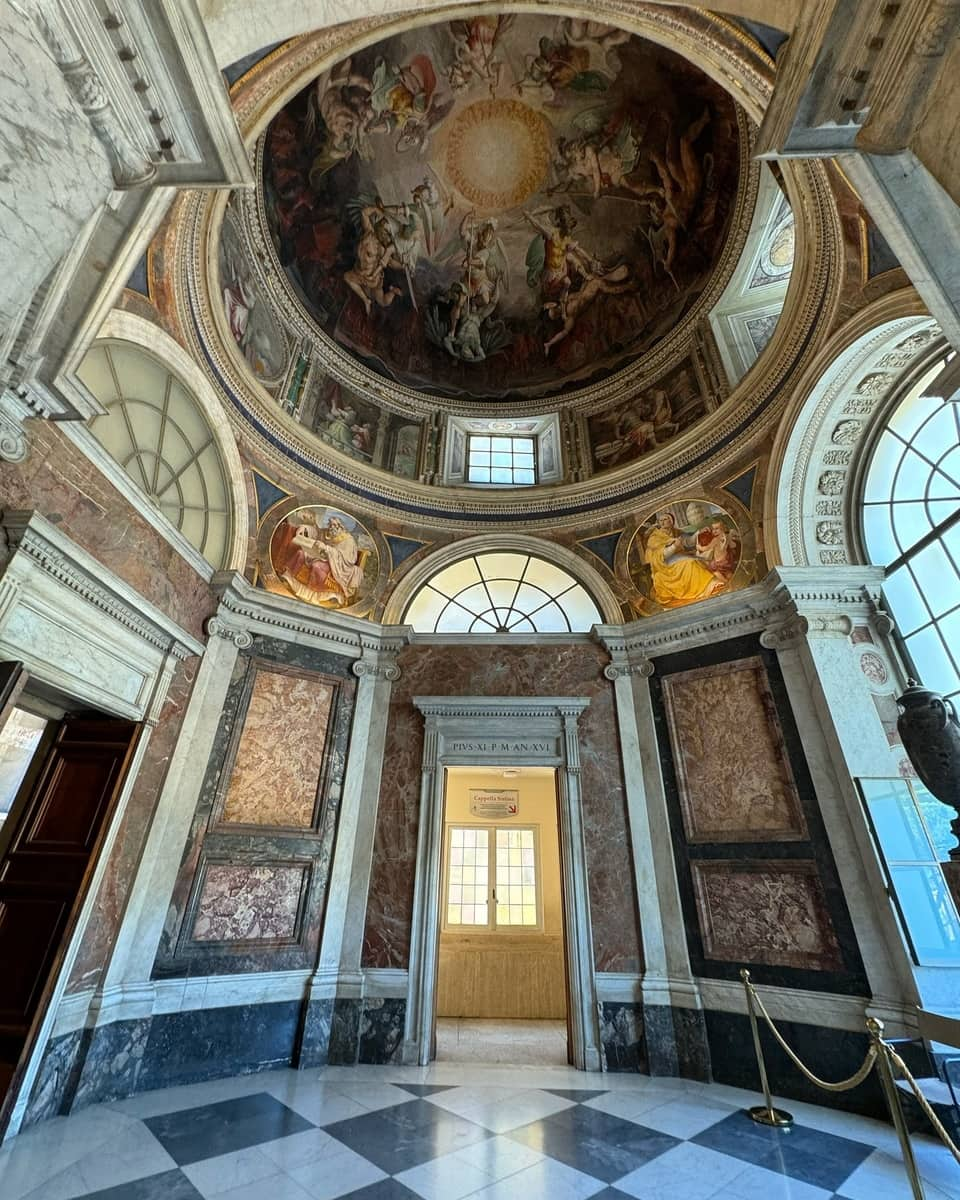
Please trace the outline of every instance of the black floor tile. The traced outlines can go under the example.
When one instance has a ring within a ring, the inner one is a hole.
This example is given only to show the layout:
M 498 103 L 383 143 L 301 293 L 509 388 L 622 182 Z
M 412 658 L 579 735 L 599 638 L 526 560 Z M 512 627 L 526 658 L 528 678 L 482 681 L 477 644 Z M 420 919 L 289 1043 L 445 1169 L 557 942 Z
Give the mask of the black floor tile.
M 550 1094 L 579 1103 L 587 1102 L 586 1101 L 606 1094 L 606 1090 L 559 1089 L 551 1088 L 539 1089 Z
M 793 1179 L 832 1191 L 838 1190 L 851 1173 L 873 1152 L 874 1147 L 832 1134 L 797 1125 L 785 1130 L 768 1128 L 755 1124 L 745 1112 L 735 1112 L 691 1139 L 694 1143 L 789 1176 Z
M 420 1196 L 403 1185 L 395 1179 L 388 1178 L 343 1196 L 339 1200 L 423 1200 Z
M 324 1126 L 326 1132 L 392 1175 L 492 1136 L 489 1131 L 424 1100 L 412 1101 Z
M 85 1195 L 81 1200 L 204 1200 L 202 1195 L 180 1170 L 172 1170 Z
M 398 1083 L 393 1085 L 419 1098 L 423 1098 L 453 1089 L 453 1085 L 422 1085 Z
M 313 1124 L 266 1092 L 144 1119 L 144 1123 L 174 1160 L 181 1166 L 315 1128 Z
M 680 1139 L 581 1105 L 577 1105 L 510 1132 L 504 1136 L 538 1150 L 550 1157 L 607 1183 L 611 1183 L 659 1156 L 680 1143 Z

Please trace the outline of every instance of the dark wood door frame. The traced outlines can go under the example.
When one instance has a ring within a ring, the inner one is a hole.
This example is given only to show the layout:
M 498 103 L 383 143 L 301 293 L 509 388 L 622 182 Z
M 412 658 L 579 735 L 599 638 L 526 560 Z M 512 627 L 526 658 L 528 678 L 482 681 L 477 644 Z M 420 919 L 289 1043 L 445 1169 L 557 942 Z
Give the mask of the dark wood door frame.
M 0 1101 L 0 1141 L 8 1125 L 29 1063 L 77 927 L 77 922 L 97 866 L 104 843 L 116 814 L 116 810 L 143 727 L 133 722 L 104 717 L 93 723 L 83 718 L 67 718 L 62 725 L 31 788 L 29 798 L 14 814 L 18 824 L 9 840 L 6 854 L 0 862 L 0 884 L 19 847 L 23 846 L 29 834 L 31 823 L 36 824 L 54 792 L 69 768 L 69 751 L 76 747 L 64 734 L 65 730 L 80 732 L 81 727 L 95 736 L 94 724 L 102 730 L 102 743 L 107 745 L 106 730 L 110 730 L 113 761 L 107 772 L 102 800 L 97 813 L 97 827 L 91 834 L 85 862 L 65 917 L 57 929 L 57 945 L 43 966 L 44 980 L 31 1013 L 17 1064 L 5 1094 Z

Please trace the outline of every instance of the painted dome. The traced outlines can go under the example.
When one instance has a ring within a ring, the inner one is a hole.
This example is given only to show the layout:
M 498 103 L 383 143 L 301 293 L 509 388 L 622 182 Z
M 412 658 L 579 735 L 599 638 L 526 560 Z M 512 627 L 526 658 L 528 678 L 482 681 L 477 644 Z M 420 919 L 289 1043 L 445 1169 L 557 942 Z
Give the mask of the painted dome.
M 468 403 L 541 402 L 597 384 L 652 351 L 699 305 L 723 258 L 741 178 L 743 123 L 732 99 L 694 64 L 648 40 L 591 20 L 532 14 L 483 16 L 408 29 L 340 59 L 285 105 L 266 130 L 261 161 L 262 215 L 281 269 L 278 281 L 333 349 L 392 385 Z

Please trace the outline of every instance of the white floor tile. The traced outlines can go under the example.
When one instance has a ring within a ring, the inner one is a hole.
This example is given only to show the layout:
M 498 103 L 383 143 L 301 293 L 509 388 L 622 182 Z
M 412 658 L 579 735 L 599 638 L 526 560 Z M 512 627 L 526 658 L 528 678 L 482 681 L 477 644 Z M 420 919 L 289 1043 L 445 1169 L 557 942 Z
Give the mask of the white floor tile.
M 643 1124 L 645 1115 L 673 1101 L 676 1094 L 663 1091 L 651 1091 L 635 1092 L 619 1091 L 605 1094 L 586 1101 L 584 1107 L 589 1107 L 619 1118 Z
M 292 1179 L 289 1175 L 278 1173 L 218 1194 L 217 1200 L 311 1200 L 311 1193 Z
M 344 1146 L 321 1129 L 305 1131 L 262 1144 L 257 1148 L 277 1167 L 288 1172 L 299 1167 L 318 1162 L 343 1152 Z
M 834 1195 L 831 1191 L 789 1178 L 778 1173 L 756 1165 L 749 1165 L 717 1194 L 714 1200 L 790 1200 L 827 1200 Z
M 685 1139 L 692 1138 L 706 1129 L 729 1116 L 736 1110 L 727 1105 L 706 1101 L 701 1095 L 695 1098 L 674 1100 L 668 1103 L 644 1112 L 638 1119 L 644 1126 Z
M 847 1200 L 911 1200 L 913 1193 L 902 1161 L 880 1150 L 871 1154 L 848 1178 L 838 1190 L 838 1195 Z M 924 1182 L 925 1200 L 940 1200 L 949 1194 L 929 1182 Z M 957 1166 L 957 1175 L 960 1182 L 960 1166 Z
M 632 1196 L 647 1200 L 708 1200 L 743 1171 L 744 1164 L 740 1161 L 706 1148 L 691 1144 L 682 1144 L 673 1148 L 615 1182 L 614 1186 Z
M 459 1088 L 430 1097 L 431 1103 L 474 1122 L 495 1133 L 503 1133 L 573 1106 L 573 1101 L 533 1088 L 524 1090 L 499 1088 L 486 1089 L 474 1088 Z
M 264 1180 L 277 1174 L 278 1165 L 255 1147 L 251 1147 L 183 1166 L 182 1171 L 204 1197 L 217 1196 L 258 1180 Z
M 427 1200 L 461 1200 L 491 1183 L 491 1176 L 479 1168 L 463 1160 L 461 1153 L 456 1152 L 397 1174 L 397 1180 Z
M 309 1083 L 299 1087 L 286 1082 L 276 1088 L 270 1088 L 270 1094 L 311 1122 L 318 1125 L 327 1125 L 365 1114 L 370 1110 L 362 1104 L 346 1096 L 332 1084 Z
M 332 1200 L 385 1178 L 387 1174 L 362 1157 L 344 1146 L 341 1152 L 290 1170 L 288 1174 L 315 1200 Z M 265 1189 L 259 1200 L 286 1200 Z
M 486 1174 L 491 1181 L 496 1181 L 519 1172 L 543 1159 L 544 1155 L 530 1147 L 501 1136 L 497 1136 L 476 1143 L 456 1152 L 455 1157 L 466 1163 L 478 1168 Z
M 582 1200 L 604 1189 L 604 1183 L 552 1159 L 546 1159 L 474 1193 L 470 1200 L 560 1200 Z

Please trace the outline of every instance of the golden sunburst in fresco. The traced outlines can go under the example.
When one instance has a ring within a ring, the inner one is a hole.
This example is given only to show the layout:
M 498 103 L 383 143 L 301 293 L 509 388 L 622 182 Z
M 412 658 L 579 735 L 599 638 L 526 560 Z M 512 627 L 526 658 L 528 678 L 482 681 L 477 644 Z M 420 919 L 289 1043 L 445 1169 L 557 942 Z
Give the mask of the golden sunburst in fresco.
M 550 159 L 550 130 L 542 116 L 520 101 L 509 99 L 488 99 L 471 104 L 457 118 L 448 137 L 446 156 L 446 176 L 460 193 L 478 209 L 494 211 L 519 205 L 538 190 L 547 175 Z

